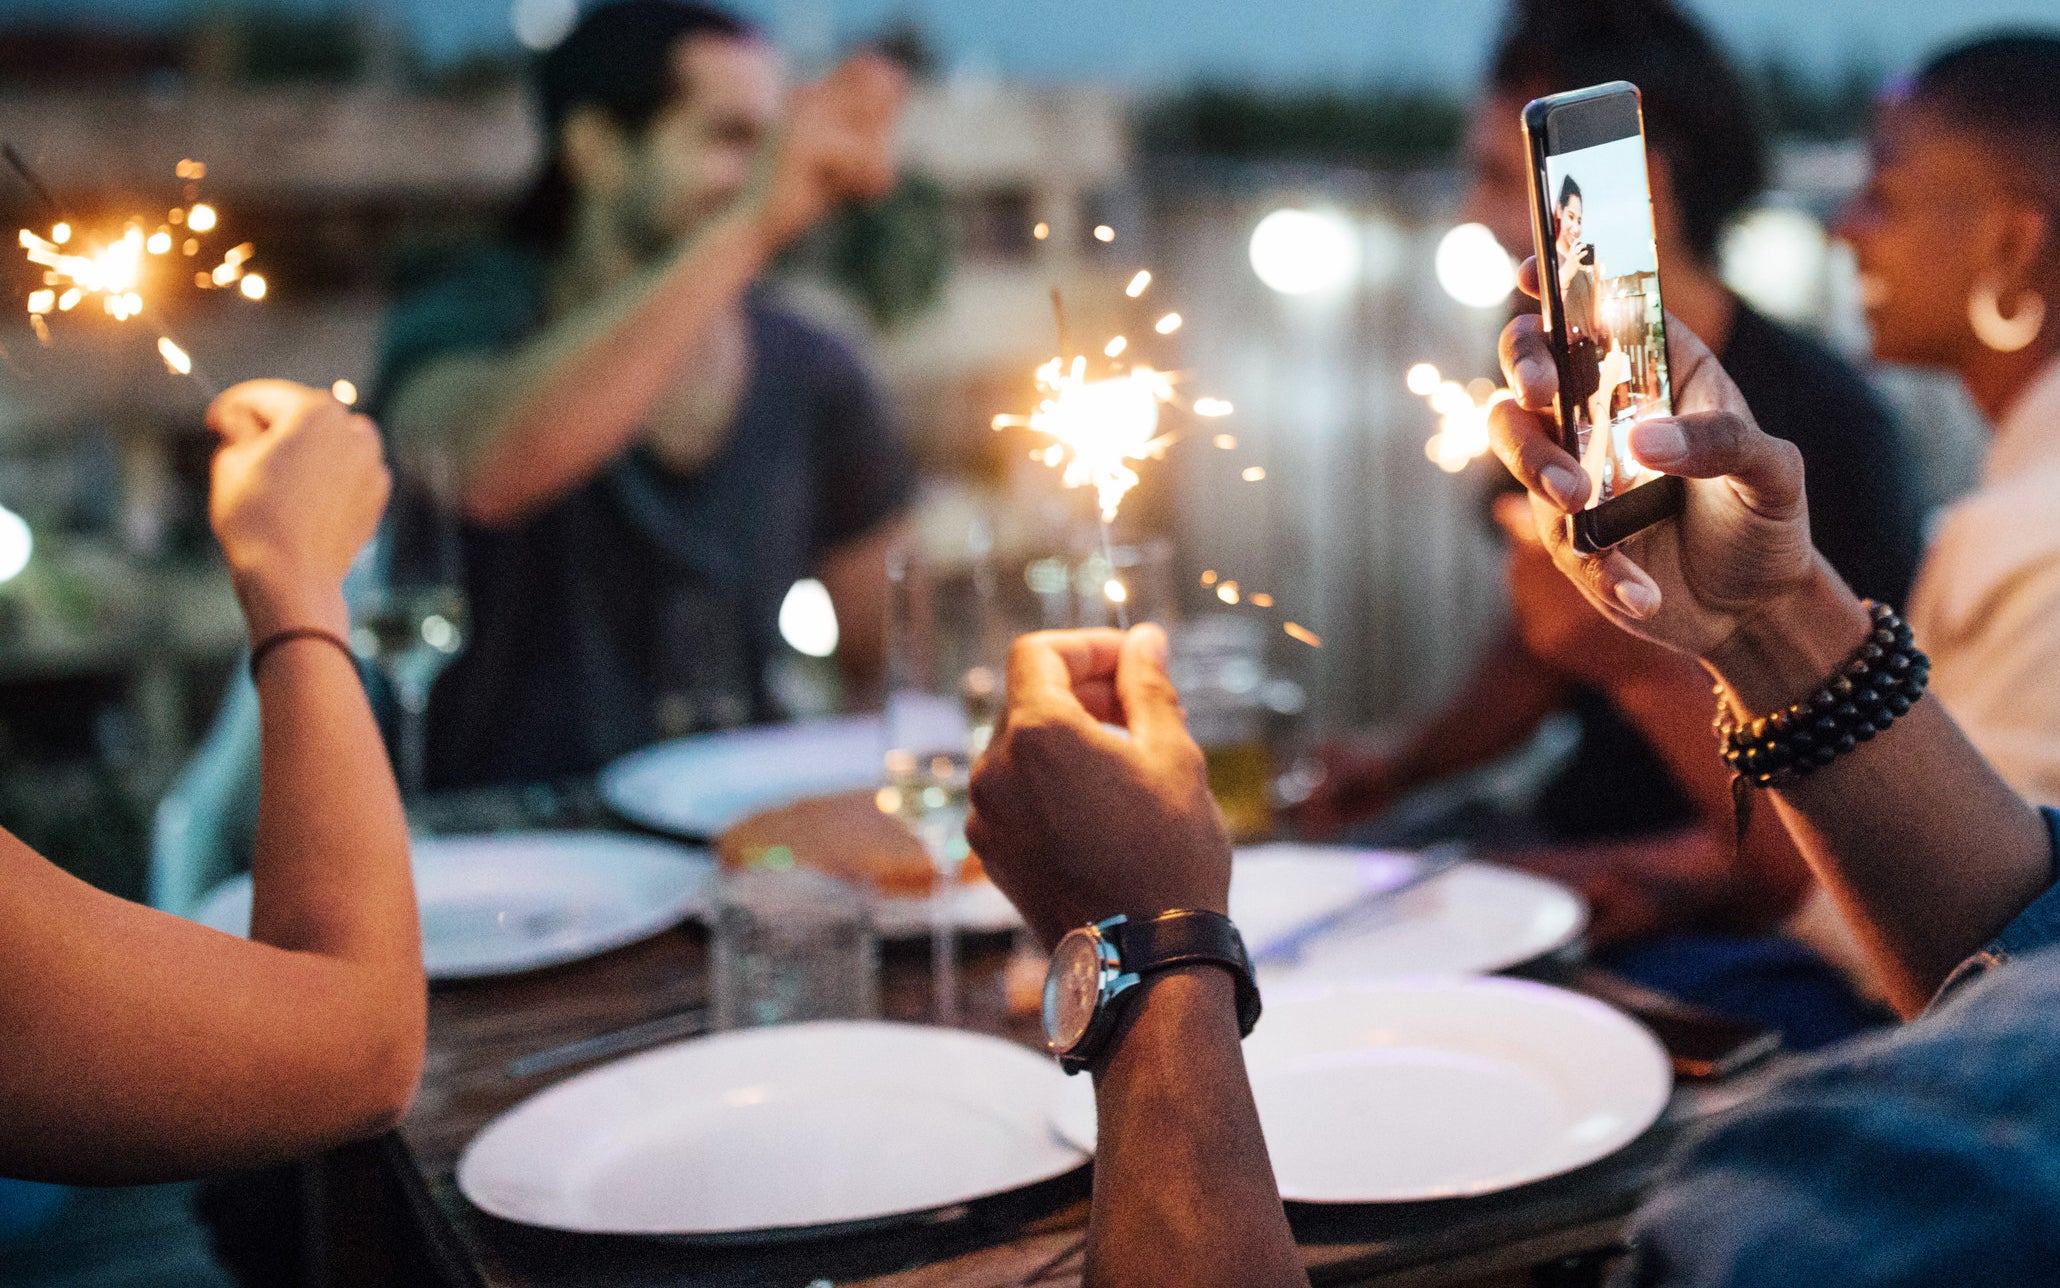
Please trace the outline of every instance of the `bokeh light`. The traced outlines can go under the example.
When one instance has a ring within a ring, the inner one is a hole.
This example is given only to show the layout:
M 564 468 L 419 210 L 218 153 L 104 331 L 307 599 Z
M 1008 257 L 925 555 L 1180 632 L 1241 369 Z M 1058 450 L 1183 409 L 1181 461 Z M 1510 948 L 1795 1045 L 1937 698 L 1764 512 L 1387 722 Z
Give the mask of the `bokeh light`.
M 1263 218 L 1252 233 L 1249 250 L 1251 265 L 1263 283 L 1280 294 L 1299 296 L 1341 290 L 1359 275 L 1362 262 L 1361 240 L 1351 222 L 1336 211 L 1289 209 L 1276 210 Z
M 840 639 L 839 626 L 833 602 L 824 584 L 812 578 L 796 581 L 785 596 L 778 615 L 778 627 L 783 639 L 798 652 L 813 658 L 828 658 L 835 653 Z
M 1473 308 L 1492 308 L 1503 304 L 1516 286 L 1516 264 L 1487 227 L 1477 222 L 1455 226 L 1441 239 L 1435 254 L 1435 272 L 1441 286 L 1455 301 Z

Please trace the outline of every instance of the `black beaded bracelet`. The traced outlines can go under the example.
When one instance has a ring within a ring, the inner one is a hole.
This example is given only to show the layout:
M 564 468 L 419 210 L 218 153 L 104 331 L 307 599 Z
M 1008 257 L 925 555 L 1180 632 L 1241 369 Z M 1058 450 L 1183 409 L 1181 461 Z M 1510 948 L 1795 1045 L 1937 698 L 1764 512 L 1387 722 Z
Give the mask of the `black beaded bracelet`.
M 1873 625 L 1868 636 L 1833 676 L 1809 696 L 1782 711 L 1742 724 L 1732 718 L 1722 685 L 1717 686 L 1718 711 L 1714 724 L 1724 761 L 1731 768 L 1736 847 L 1742 859 L 1751 820 L 1753 788 L 1780 788 L 1799 781 L 1887 729 L 1922 697 L 1928 684 L 1930 660 L 1915 647 L 1909 628 L 1890 607 L 1870 600 L 1864 603 Z
M 1922 697 L 1928 684 L 1930 660 L 1915 647 L 1908 625 L 1887 605 L 1866 601 L 1873 626 L 1867 638 L 1835 673 L 1811 695 L 1781 711 L 1745 724 L 1734 720 L 1718 686 L 1719 707 L 1715 725 L 1724 761 L 1734 772 L 1734 787 L 1782 788 L 1810 775 L 1888 728 Z

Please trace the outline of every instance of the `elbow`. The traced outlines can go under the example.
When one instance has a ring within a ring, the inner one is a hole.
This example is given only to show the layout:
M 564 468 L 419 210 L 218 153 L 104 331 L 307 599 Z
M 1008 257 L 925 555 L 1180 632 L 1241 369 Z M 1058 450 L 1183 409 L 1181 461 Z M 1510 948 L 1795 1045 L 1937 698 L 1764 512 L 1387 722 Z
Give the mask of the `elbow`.
M 425 1042 L 422 1028 L 418 1023 L 411 1033 L 401 1033 L 367 1053 L 365 1061 L 353 1073 L 353 1094 L 346 1101 L 353 1107 L 346 1130 L 353 1139 L 376 1137 L 398 1126 L 411 1108 L 420 1084 L 425 1058 Z

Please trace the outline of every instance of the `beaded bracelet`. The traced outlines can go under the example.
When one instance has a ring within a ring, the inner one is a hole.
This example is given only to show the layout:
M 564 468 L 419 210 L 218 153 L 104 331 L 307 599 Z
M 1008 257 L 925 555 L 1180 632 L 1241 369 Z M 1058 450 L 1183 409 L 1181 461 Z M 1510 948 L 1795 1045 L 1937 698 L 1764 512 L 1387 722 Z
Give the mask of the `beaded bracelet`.
M 1734 720 L 1718 686 L 1719 708 L 1715 724 L 1723 758 L 1740 783 L 1763 788 L 1781 788 L 1798 781 L 1879 734 L 1908 711 L 1927 689 L 1930 660 L 1915 647 L 1908 625 L 1887 605 L 1866 601 L 1873 627 L 1865 640 L 1822 687 L 1784 710 L 1746 724 Z

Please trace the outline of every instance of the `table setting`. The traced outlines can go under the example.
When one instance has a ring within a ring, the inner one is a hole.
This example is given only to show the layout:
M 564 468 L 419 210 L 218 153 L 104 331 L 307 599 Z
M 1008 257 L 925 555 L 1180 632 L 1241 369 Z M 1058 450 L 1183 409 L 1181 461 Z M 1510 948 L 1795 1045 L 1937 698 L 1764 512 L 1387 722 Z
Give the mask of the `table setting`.
M 1035 999 L 1022 988 L 1028 931 L 973 862 L 943 894 L 952 919 L 952 1023 L 942 1023 L 933 937 L 938 892 L 920 893 L 926 848 L 898 816 L 881 812 L 883 720 L 851 718 L 691 737 L 634 754 L 586 790 L 619 813 L 611 831 L 555 798 L 547 812 L 583 826 L 538 829 L 536 796 L 423 804 L 416 816 L 509 829 L 419 838 L 414 850 L 432 992 L 429 1066 L 415 1111 L 368 1165 L 397 1188 L 396 1235 L 435 1250 L 450 1283 L 1063 1283 L 1078 1275 L 1095 1128 L 1090 1080 L 1067 1078 L 1044 1052 Z M 1673 1134 L 1723 1096 L 1674 1078 L 1662 1044 L 1640 1023 L 1582 990 L 1583 901 L 1557 882 L 1475 860 L 1458 847 L 1409 852 L 1272 841 L 1237 848 L 1230 899 L 1265 993 L 1266 1013 L 1245 1051 L 1276 1171 L 1314 1274 L 1351 1283 L 1466 1256 L 1524 1265 L 1554 1240 L 1608 1247 Z M 248 929 L 248 878 L 218 888 L 199 916 L 231 934 Z
M 1078 1278 L 1096 1129 L 1091 1079 L 1068 1077 L 1045 1050 L 1041 1011 L 1046 955 L 965 844 L 966 780 L 999 711 L 999 672 L 1012 630 L 978 534 L 951 559 L 911 552 L 894 565 L 887 702 L 882 712 L 694 734 L 635 750 L 582 782 L 409 797 L 430 1002 L 429 1062 L 414 1112 L 361 1166 L 389 1196 L 390 1232 L 446 1282 L 476 1284 L 1043 1284 Z M 1581 964 L 1586 904 L 1559 882 L 1479 860 L 1460 846 L 1391 850 L 1277 840 L 1262 782 L 1273 758 L 1259 696 L 1279 687 L 1249 664 L 1248 635 L 1203 625 L 1190 634 L 1183 676 L 1199 685 L 1198 710 L 1234 744 L 1209 762 L 1236 770 L 1217 790 L 1238 803 L 1230 904 L 1264 994 L 1265 1014 L 1244 1052 L 1275 1172 L 1313 1275 L 1342 1282 L 1463 1282 L 1481 1264 L 1514 1269 L 1611 1246 L 1670 1137 L 1722 1096 L 1674 1076 L 1678 1058 Z M 1106 609 L 1100 574 L 1151 560 L 1111 547 L 1093 570 L 1056 579 L 1077 619 Z M 205 900 L 197 919 L 232 934 L 249 931 L 249 877 L 228 880 Z

